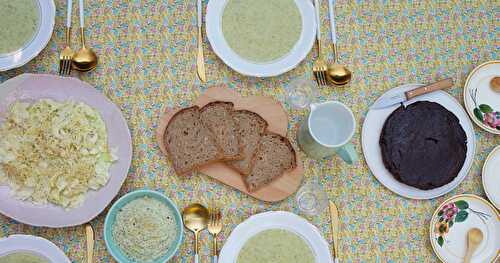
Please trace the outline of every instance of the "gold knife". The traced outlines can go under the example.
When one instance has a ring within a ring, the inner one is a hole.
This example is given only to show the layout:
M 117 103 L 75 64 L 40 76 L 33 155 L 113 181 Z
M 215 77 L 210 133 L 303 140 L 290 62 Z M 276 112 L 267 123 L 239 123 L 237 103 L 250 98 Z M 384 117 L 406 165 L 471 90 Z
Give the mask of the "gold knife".
M 338 247 L 339 233 L 340 229 L 339 228 L 339 221 L 338 210 L 335 204 L 331 201 L 329 201 L 329 209 L 331 222 L 331 226 L 333 245 L 333 249 L 334 263 L 338 263 L 338 259 L 339 257 L 338 253 L 339 251 Z
M 89 224 L 88 223 L 85 227 L 86 232 L 87 250 L 87 263 L 91 263 L 93 262 L 94 246 L 94 231 L 91 225 Z
M 202 30 L 202 1 L 198 0 L 197 3 L 198 28 L 198 39 L 197 66 L 197 73 L 199 77 L 202 82 L 206 82 L 205 66 L 204 61 L 203 47 Z

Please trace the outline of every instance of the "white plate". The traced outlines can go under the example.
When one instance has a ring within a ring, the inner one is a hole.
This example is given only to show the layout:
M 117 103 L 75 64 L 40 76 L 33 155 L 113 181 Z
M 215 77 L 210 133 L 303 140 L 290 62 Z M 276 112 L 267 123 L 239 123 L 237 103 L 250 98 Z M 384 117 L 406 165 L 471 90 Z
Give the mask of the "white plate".
M 8 186 L 0 186 L 0 213 L 26 224 L 37 226 L 56 227 L 63 227 L 79 225 L 88 222 L 101 213 L 117 194 L 127 176 L 131 161 L 132 153 L 131 138 L 127 124 L 119 108 L 93 87 L 86 83 L 74 78 L 67 78 L 51 75 L 24 74 L 0 84 L 0 122 L 2 121 L 2 117 L 7 111 L 10 104 L 18 100 L 38 100 L 42 98 L 48 98 L 58 101 L 71 100 L 85 103 L 99 111 L 107 127 L 109 147 L 117 149 L 118 161 L 110 167 L 110 177 L 108 183 L 97 191 L 89 191 L 82 206 L 67 211 L 61 207 L 50 204 L 44 205 L 36 205 L 30 202 L 18 200 L 12 196 Z
M 0 71 L 4 71 L 22 66 L 38 55 L 45 47 L 49 41 L 52 35 L 55 21 L 55 13 L 56 9 L 53 0 L 36 0 L 39 8 L 39 16 L 40 18 L 38 30 L 34 37 L 26 46 L 19 50 L 5 55 L 0 55 Z
M 44 257 L 52 263 L 70 263 L 70 261 L 62 251 L 55 245 L 51 242 L 43 238 L 34 236 L 26 235 L 12 235 L 8 237 L 0 239 L 0 257 L 10 254 L 14 252 L 30 252 L 36 255 Z
M 500 215 L 496 209 L 489 203 L 479 196 L 467 194 L 452 197 L 441 204 L 436 210 L 430 222 L 430 241 L 433 249 L 438 258 L 443 262 L 450 263 L 459 263 L 463 262 L 467 245 L 466 238 L 468 231 L 473 228 L 477 228 L 481 230 L 483 234 L 483 240 L 473 255 L 470 263 L 477 263 L 496 262 L 500 257 Z M 448 211 L 451 219 L 446 223 L 442 223 L 443 230 L 447 227 L 449 231 L 441 231 L 442 235 L 437 230 L 440 226 L 438 225 L 440 218 L 443 218 L 442 222 L 445 222 L 447 212 L 439 212 L 442 211 Z M 449 208 L 444 210 L 445 205 Z M 481 213 L 487 215 L 482 217 Z M 453 222 L 452 226 L 449 222 Z
M 483 187 L 488 198 L 493 204 L 496 208 L 500 210 L 500 149 L 500 145 L 494 148 L 487 158 L 484 164 L 482 172 L 482 179 Z
M 423 190 L 413 187 L 404 184 L 395 179 L 393 175 L 387 170 L 383 162 L 379 142 L 381 132 L 384 124 L 389 115 L 400 106 L 397 105 L 382 109 L 370 109 L 367 114 L 362 129 L 362 144 L 364 156 L 367 163 L 374 176 L 386 187 L 390 190 L 402 196 L 413 199 L 431 199 L 445 194 L 451 191 L 458 186 L 468 173 L 472 164 L 475 154 L 475 135 L 473 127 L 467 114 L 457 100 L 444 91 L 437 91 L 426 95 L 420 96 L 405 103 L 407 105 L 419 101 L 429 101 L 438 103 L 454 114 L 458 119 L 467 136 L 467 152 L 464 164 L 457 177 L 451 182 L 441 187 L 429 190 Z M 387 91 L 384 95 L 407 91 L 421 86 L 421 84 L 407 84 Z
M 278 211 L 274 212 L 266 212 L 252 216 L 236 227 L 232 232 L 221 251 L 219 259 L 220 263 L 236 263 L 237 258 L 241 249 L 248 240 L 256 234 L 265 230 L 274 229 L 282 229 L 290 231 L 298 235 L 306 241 L 310 246 L 316 258 L 316 263 L 328 263 L 332 262 L 329 246 L 317 228 L 301 217 L 289 212 Z
M 278 60 L 268 63 L 260 63 L 252 62 L 242 58 L 231 49 L 225 39 L 222 30 L 222 18 L 225 6 L 229 0 L 210 0 L 207 7 L 206 24 L 206 33 L 213 50 L 227 65 L 236 71 L 244 75 L 259 77 L 267 77 L 276 76 L 286 72 L 296 67 L 307 55 L 312 48 L 315 39 L 316 29 L 315 14 L 313 6 L 310 0 L 295 0 L 302 18 L 302 31 L 299 40 L 288 54 Z
M 463 94 L 465 107 L 470 117 L 478 126 L 487 131 L 494 134 L 500 135 L 500 125 L 495 128 L 485 124 L 482 120 L 479 119 L 477 115 L 480 115 L 483 120 L 484 118 L 485 112 L 481 111 L 481 105 L 488 105 L 493 111 L 497 113 L 497 119 L 500 119 L 500 93 L 493 91 L 490 87 L 490 81 L 495 77 L 500 76 L 500 60 L 490 61 L 482 64 L 475 68 L 469 75 L 466 81 Z

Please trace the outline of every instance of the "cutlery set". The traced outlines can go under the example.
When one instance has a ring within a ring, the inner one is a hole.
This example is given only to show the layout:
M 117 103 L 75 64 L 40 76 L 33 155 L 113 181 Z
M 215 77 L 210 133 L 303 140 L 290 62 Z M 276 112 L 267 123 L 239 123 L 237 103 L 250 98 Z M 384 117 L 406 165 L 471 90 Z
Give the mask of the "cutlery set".
M 72 5 L 72 0 L 68 0 L 67 5 L 67 18 L 65 38 L 66 38 L 65 47 L 62 51 L 59 58 L 59 74 L 62 76 L 68 76 L 71 74 L 71 70 L 74 69 L 78 71 L 85 72 L 93 70 L 97 65 L 98 59 L 96 54 L 91 49 L 86 46 L 85 41 L 84 18 L 84 9 L 83 0 L 79 0 L 80 33 L 81 44 L 81 48 L 76 52 L 71 48 L 71 39 Z
M 199 236 L 201 232 L 207 228 L 209 232 L 212 236 L 213 242 L 213 262 L 216 263 L 218 262 L 218 254 L 217 235 L 221 232 L 222 228 L 222 215 L 220 210 L 214 207 L 211 207 L 210 210 L 204 206 L 200 204 L 192 204 L 183 209 L 182 215 L 183 221 L 185 227 L 194 233 L 195 240 L 194 247 L 194 253 L 195 255 L 194 262 L 197 263 L 199 262 Z
M 314 2 L 316 17 L 317 31 L 316 40 L 318 52 L 318 56 L 316 61 L 313 66 L 313 72 L 317 82 L 318 86 L 325 86 L 329 84 L 332 84 L 336 86 L 343 86 L 349 83 L 352 77 L 352 72 L 344 66 L 338 64 L 338 59 L 337 42 L 335 20 L 334 10 L 335 2 L 334 0 L 328 0 L 329 6 L 329 14 L 331 29 L 331 34 L 333 57 L 333 64 L 329 64 L 322 58 L 321 33 L 320 4 L 320 0 L 314 0 Z

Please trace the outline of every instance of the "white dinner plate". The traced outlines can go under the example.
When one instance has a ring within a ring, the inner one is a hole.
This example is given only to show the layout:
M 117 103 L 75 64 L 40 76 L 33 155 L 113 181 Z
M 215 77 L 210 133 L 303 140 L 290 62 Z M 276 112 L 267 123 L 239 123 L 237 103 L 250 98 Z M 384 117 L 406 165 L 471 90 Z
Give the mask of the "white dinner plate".
M 38 30 L 32 40 L 27 45 L 16 51 L 6 54 L 0 54 L 0 71 L 4 71 L 22 66 L 33 59 L 35 57 L 43 50 L 49 41 L 52 35 L 55 21 L 55 14 L 56 8 L 53 0 L 34 0 L 37 2 L 40 21 L 39 20 Z
M 275 211 L 262 213 L 252 216 L 237 226 L 231 233 L 220 253 L 219 263 L 236 263 L 237 258 L 241 249 L 248 240 L 260 232 L 271 229 L 283 229 L 294 233 L 300 236 L 310 247 L 316 258 L 316 263 L 328 263 L 332 262 L 329 245 L 316 227 L 303 218 L 293 213 L 282 211 Z
M 42 205 L 36 205 L 31 202 L 18 200 L 11 195 L 10 187 L 4 185 L 0 186 L 0 213 L 23 223 L 35 226 L 56 227 L 65 227 L 78 225 L 88 222 L 101 213 L 117 194 L 127 176 L 131 161 L 132 153 L 131 136 L 126 122 L 119 108 L 98 91 L 90 85 L 75 78 L 67 78 L 51 75 L 24 74 L 0 84 L 0 123 L 8 111 L 9 105 L 19 100 L 28 101 L 34 101 L 44 98 L 48 98 L 58 101 L 72 100 L 85 103 L 98 111 L 101 115 L 106 125 L 108 136 L 108 143 L 111 149 L 116 149 L 117 161 L 109 168 L 110 177 L 108 183 L 97 191 L 89 191 L 82 206 L 68 210 L 52 204 Z
M 431 199 L 445 194 L 451 191 L 460 184 L 470 170 L 475 154 L 475 135 L 473 127 L 467 114 L 457 100 L 447 93 L 443 91 L 437 91 L 420 96 L 405 103 L 406 106 L 417 101 L 429 101 L 438 103 L 454 114 L 459 120 L 460 124 L 465 132 L 467 137 L 467 149 L 466 158 L 461 170 L 455 179 L 451 182 L 441 187 L 429 190 L 422 190 L 402 183 L 395 179 L 393 175 L 387 170 L 383 162 L 379 141 L 382 129 L 386 120 L 393 111 L 397 109 L 400 105 L 395 105 L 387 108 L 379 109 L 370 109 L 367 114 L 362 129 L 362 146 L 365 159 L 372 173 L 385 187 L 399 195 L 413 199 Z M 407 91 L 423 85 L 419 84 L 407 84 L 387 91 L 384 95 Z
M 482 171 L 482 179 L 483 187 L 488 198 L 493 204 L 496 208 L 500 210 L 500 145 L 494 148 L 487 158 L 484 164 Z
M 224 37 L 222 29 L 222 18 L 226 4 L 230 0 L 210 0 L 207 7 L 206 24 L 206 33 L 213 50 L 223 62 L 236 71 L 244 75 L 258 77 L 268 77 L 280 75 L 296 67 L 301 61 L 305 59 L 307 55 L 313 46 L 316 34 L 316 25 L 314 8 L 310 0 L 295 0 L 302 18 L 302 31 L 299 40 L 288 54 L 281 58 L 268 63 L 258 63 L 247 60 L 241 57 L 230 48 Z
M 27 252 L 39 256 L 48 260 L 52 263 L 70 263 L 70 261 L 67 257 L 56 245 L 49 241 L 43 238 L 34 236 L 26 235 L 12 235 L 6 238 L 0 238 L 0 258 L 7 255 L 11 254 L 15 252 Z
M 479 196 L 468 194 L 461 194 L 453 197 L 445 201 L 436 209 L 430 222 L 430 228 L 429 232 L 431 245 L 436 255 L 442 262 L 449 263 L 462 263 L 464 258 L 467 246 L 467 232 L 473 228 L 478 228 L 483 234 L 483 240 L 473 254 L 471 259 L 471 263 L 479 263 L 496 262 L 500 257 L 500 215 L 496 209 L 488 202 Z
M 495 60 L 484 63 L 475 68 L 469 75 L 465 83 L 463 96 L 465 107 L 471 119 L 482 129 L 494 134 L 500 135 L 500 125 L 498 121 L 493 122 L 491 117 L 494 113 L 496 119 L 500 121 L 500 93 L 493 90 L 490 86 L 490 81 L 495 77 L 500 77 L 500 60 Z

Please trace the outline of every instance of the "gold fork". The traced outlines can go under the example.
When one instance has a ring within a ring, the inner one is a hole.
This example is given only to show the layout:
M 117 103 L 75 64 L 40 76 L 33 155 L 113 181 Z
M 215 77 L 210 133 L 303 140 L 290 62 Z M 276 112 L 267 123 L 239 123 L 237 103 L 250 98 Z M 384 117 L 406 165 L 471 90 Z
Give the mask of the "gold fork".
M 218 258 L 217 235 L 221 232 L 222 228 L 222 216 L 220 210 L 214 207 L 213 206 L 210 210 L 210 219 L 208 225 L 208 230 L 211 235 L 212 235 L 213 239 L 213 263 L 217 263 L 218 259 Z
M 68 0 L 67 9 L 67 18 L 66 35 L 65 33 L 66 41 L 66 45 L 62 52 L 61 53 L 59 59 L 59 74 L 65 76 L 69 76 L 71 72 L 72 62 L 72 60 L 74 53 L 70 46 L 71 30 L 71 22 L 72 4 L 72 0 Z
M 313 66 L 313 72 L 315 76 L 318 86 L 322 86 L 327 85 L 327 74 L 328 66 L 325 60 L 322 58 L 321 47 L 320 13 L 319 1 L 315 0 L 314 2 L 316 14 L 317 33 L 316 38 L 316 42 L 318 50 L 318 56 Z

